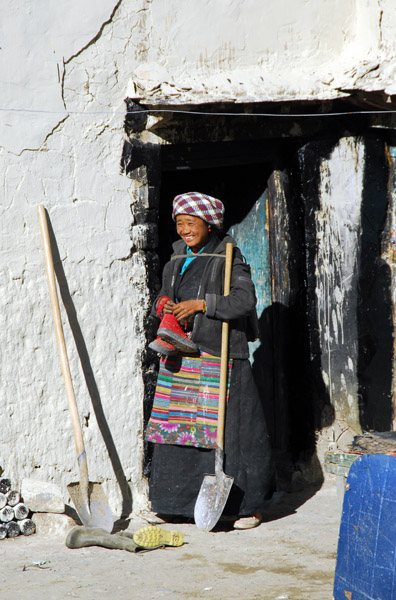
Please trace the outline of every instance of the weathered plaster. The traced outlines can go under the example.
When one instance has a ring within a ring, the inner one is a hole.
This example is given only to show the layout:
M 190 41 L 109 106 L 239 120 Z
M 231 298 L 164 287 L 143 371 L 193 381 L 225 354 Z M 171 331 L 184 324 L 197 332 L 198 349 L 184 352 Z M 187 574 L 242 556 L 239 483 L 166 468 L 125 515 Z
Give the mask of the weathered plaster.
M 208 0 L 200 4 L 200 11 L 194 11 L 194 0 L 184 2 L 153 0 L 151 4 L 150 50 L 132 74 L 127 93 L 129 97 L 151 102 L 178 104 L 220 101 L 247 102 L 253 99 L 257 101 L 309 99 L 332 99 L 345 97 L 353 90 L 387 90 L 391 93 L 396 67 L 392 53 L 396 16 L 392 0 L 323 0 L 319 2 L 300 0 L 296 2 L 284 0 L 267 4 L 265 10 L 259 10 L 256 0 L 230 0 L 225 3 Z
M 317 315 L 321 340 L 321 355 L 323 380 L 328 391 L 330 401 L 338 417 L 346 420 L 358 430 L 359 426 L 357 366 L 358 361 L 357 300 L 357 280 L 356 276 L 359 251 L 359 242 L 364 164 L 364 143 L 354 138 L 342 138 L 333 150 L 329 158 L 322 161 L 320 171 L 319 201 L 320 207 L 315 214 L 317 233 L 316 279 Z
M 147 504 L 146 483 L 142 476 L 143 437 L 143 383 L 140 357 L 145 346 L 144 315 L 148 307 L 146 262 L 139 249 L 139 231 L 131 239 L 132 205 L 136 200 L 131 181 L 119 172 L 124 133 L 122 115 L 105 114 L 117 108 L 122 112 L 131 55 L 125 51 L 141 18 L 118 2 L 86 3 L 68 2 L 68 6 L 26 1 L 7 5 L 7 34 L 1 56 L 7 64 L 2 102 L 11 107 L 55 111 L 60 114 L 26 113 L 1 113 L 0 161 L 5 180 L 1 188 L 0 286 L 3 305 L 0 314 L 2 405 L 6 417 L 0 442 L 0 463 L 16 484 L 25 476 L 49 480 L 61 485 L 67 502 L 66 483 L 78 480 L 72 431 L 55 343 L 37 216 L 37 204 L 44 204 L 48 210 L 58 247 L 68 288 L 61 287 L 69 311 L 65 311 L 61 302 L 64 327 L 74 385 L 82 422 L 91 479 L 102 481 L 115 515 L 131 510 L 130 485 L 134 511 Z M 66 114 L 64 107 L 74 111 L 106 111 L 97 115 Z
M 81 3 L 69 0 L 65 3 L 49 3 L 42 0 L 20 0 L 16 2 L 6 1 L 2 3 L 1 38 L 1 49 L 0 54 L 2 78 L 2 93 L 1 106 L 6 107 L 65 112 L 60 91 L 64 68 L 63 63 L 79 52 L 100 32 L 102 24 L 110 17 L 116 0 L 105 0 L 99 4 Z M 9 113 L 1 116 L 1 145 L 18 154 L 22 148 L 39 148 L 46 134 L 54 128 L 61 118 L 58 114 L 22 114 Z

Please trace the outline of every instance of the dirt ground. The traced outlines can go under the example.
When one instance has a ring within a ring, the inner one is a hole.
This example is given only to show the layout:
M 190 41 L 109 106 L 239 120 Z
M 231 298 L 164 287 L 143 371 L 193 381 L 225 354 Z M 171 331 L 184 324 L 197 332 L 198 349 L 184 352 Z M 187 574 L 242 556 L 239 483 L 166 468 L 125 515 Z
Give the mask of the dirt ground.
M 236 531 L 219 528 L 209 534 L 198 530 L 194 524 L 167 524 L 165 528 L 181 530 L 186 541 L 182 547 L 159 549 L 138 554 L 95 547 L 71 550 L 65 546 L 63 537 L 47 537 L 36 535 L 0 541 L 1 568 L 0 573 L 0 597 L 21 600 L 40 600 L 46 596 L 52 600 L 75 598 L 86 600 L 106 600 L 116 598 L 144 600 L 167 598 L 171 600 L 192 599 L 222 600 L 235 599 L 254 600 L 331 600 L 335 567 L 340 513 L 337 503 L 335 476 L 327 475 L 326 481 L 318 491 L 311 489 L 283 495 L 269 507 L 266 519 L 258 528 L 247 531 Z M 133 531 L 148 524 L 137 519 L 129 523 L 128 530 Z

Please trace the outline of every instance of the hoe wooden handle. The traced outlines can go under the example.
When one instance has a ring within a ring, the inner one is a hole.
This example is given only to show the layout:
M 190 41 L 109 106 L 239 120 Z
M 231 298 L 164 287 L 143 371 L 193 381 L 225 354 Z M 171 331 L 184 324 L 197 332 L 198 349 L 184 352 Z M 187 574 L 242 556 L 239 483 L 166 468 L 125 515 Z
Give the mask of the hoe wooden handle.
M 80 478 L 85 479 L 88 486 L 88 473 L 84 442 L 82 432 L 70 370 L 65 341 L 62 324 L 58 297 L 57 292 L 53 260 L 46 211 L 43 206 L 38 206 L 38 214 L 45 259 L 50 299 L 54 323 L 56 339 L 61 366 L 72 423 L 78 463 L 80 471 Z
M 222 326 L 221 357 L 220 375 L 219 398 L 217 432 L 217 444 L 220 449 L 223 450 L 224 444 L 224 434 L 225 408 L 227 385 L 228 363 L 228 351 L 229 325 L 228 321 L 223 321 Z M 232 265 L 233 251 L 233 247 L 232 243 L 227 243 L 226 246 L 225 271 L 224 280 L 224 296 L 228 296 L 230 292 Z

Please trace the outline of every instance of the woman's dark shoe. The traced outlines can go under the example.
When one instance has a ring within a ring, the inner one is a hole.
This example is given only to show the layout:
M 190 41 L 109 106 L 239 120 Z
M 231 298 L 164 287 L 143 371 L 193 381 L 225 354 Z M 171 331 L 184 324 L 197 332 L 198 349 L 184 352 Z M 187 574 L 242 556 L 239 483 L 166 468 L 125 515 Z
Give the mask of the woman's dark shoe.
M 262 514 L 258 512 L 253 515 L 249 517 L 241 517 L 234 523 L 233 528 L 240 530 L 250 529 L 259 526 L 263 519 Z
M 190 339 L 180 326 L 175 316 L 171 314 L 165 314 L 161 322 L 157 332 L 157 335 L 163 340 L 174 345 L 177 350 L 182 353 L 198 353 L 199 350 L 195 343 Z

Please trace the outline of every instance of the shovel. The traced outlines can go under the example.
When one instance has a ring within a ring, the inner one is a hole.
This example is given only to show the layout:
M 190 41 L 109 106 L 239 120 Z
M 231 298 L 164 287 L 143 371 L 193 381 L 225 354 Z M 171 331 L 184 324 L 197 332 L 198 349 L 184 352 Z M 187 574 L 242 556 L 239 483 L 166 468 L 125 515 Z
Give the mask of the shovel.
M 223 321 L 222 326 L 220 381 L 218 414 L 216 448 L 215 451 L 215 475 L 205 475 L 195 504 L 194 515 L 195 522 L 198 528 L 209 532 L 217 523 L 222 513 L 230 492 L 234 479 L 223 472 L 224 450 L 224 430 L 228 364 L 228 343 L 229 325 L 228 321 Z M 226 243 L 226 250 L 224 286 L 224 296 L 229 295 L 230 289 L 233 248 L 232 243 Z
M 55 275 L 46 212 L 44 206 L 38 206 L 38 214 L 46 267 L 51 305 L 53 315 L 57 344 L 71 417 L 77 455 L 77 459 L 80 477 L 80 482 L 69 484 L 67 487 L 81 521 L 86 527 L 99 527 L 109 532 L 113 530 L 114 519 L 106 498 L 100 484 L 89 482 L 87 460 L 81 426 L 71 376 L 62 325 L 58 298 L 55 279 Z

